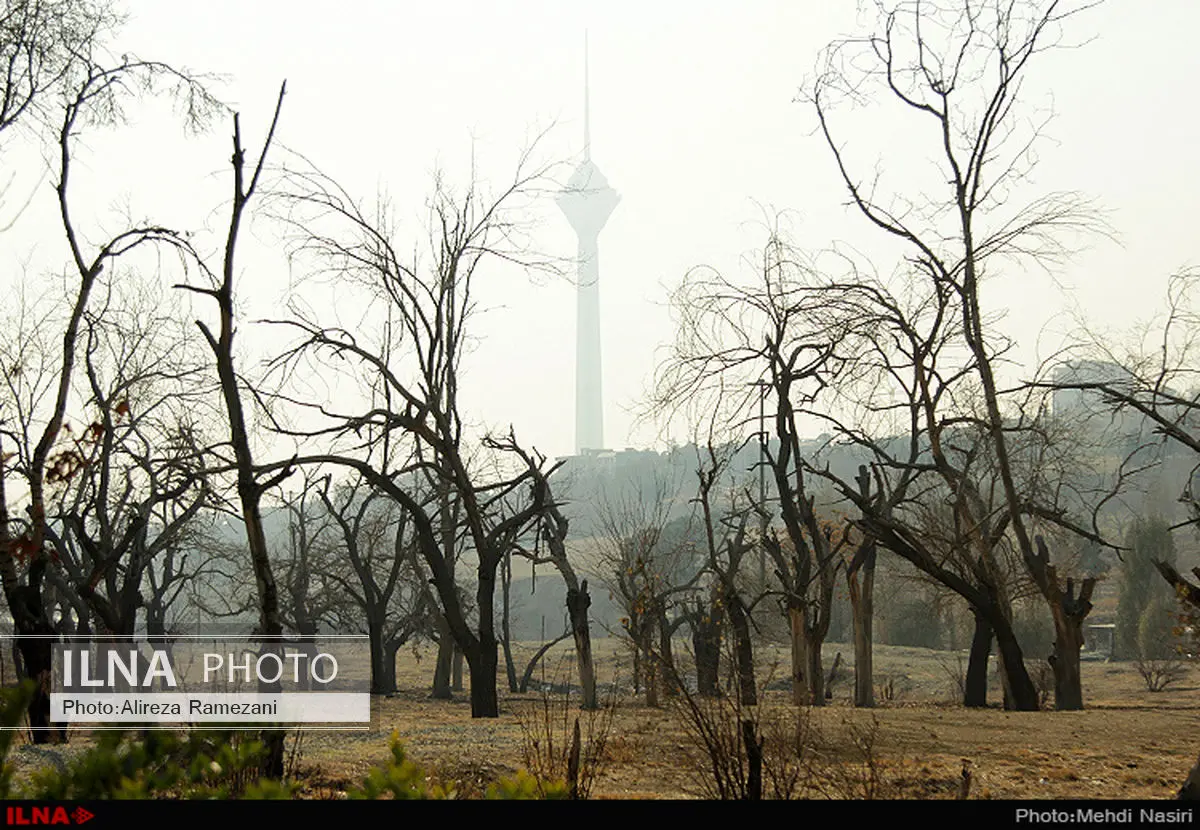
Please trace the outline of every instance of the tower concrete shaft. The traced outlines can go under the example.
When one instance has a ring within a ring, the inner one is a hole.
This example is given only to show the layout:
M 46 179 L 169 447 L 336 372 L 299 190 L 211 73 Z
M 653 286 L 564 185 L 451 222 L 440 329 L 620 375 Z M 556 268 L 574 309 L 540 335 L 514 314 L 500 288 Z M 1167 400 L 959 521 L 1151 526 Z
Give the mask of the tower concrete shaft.
M 598 234 L 579 236 L 578 254 L 575 423 L 576 453 L 591 449 L 604 449 L 601 341 L 599 295 Z

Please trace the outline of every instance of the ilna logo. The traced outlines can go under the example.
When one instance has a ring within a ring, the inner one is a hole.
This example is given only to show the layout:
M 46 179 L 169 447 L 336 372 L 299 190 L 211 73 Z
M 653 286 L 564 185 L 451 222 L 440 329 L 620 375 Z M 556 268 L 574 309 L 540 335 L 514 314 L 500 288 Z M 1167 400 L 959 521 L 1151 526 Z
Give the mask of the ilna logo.
M 76 825 L 83 824 L 94 818 L 94 814 L 83 807 L 77 807 L 68 812 L 67 808 L 63 806 L 21 806 L 6 806 L 6 823 L 11 826 L 32 825 Z

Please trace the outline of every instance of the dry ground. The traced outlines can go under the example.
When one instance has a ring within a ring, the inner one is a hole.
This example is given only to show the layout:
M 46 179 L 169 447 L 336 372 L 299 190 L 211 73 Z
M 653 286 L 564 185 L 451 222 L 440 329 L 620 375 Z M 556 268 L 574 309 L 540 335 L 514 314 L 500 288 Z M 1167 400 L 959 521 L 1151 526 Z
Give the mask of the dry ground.
M 1000 709 L 966 710 L 952 702 L 961 655 L 921 649 L 881 646 L 876 651 L 876 687 L 890 687 L 890 698 L 871 711 L 850 707 L 850 675 L 836 684 L 831 705 L 811 711 L 814 725 L 848 751 L 847 728 L 878 722 L 876 750 L 890 798 L 954 798 L 965 759 L 972 769 L 971 798 L 1172 798 L 1200 751 L 1200 666 L 1163 692 L 1149 693 L 1132 664 L 1084 661 L 1083 672 L 1087 709 L 1081 712 L 1008 713 Z M 411 653 L 402 657 L 399 695 L 377 699 L 378 725 L 369 733 L 305 733 L 301 743 L 302 764 L 309 768 L 310 795 L 327 798 L 388 756 L 386 735 L 398 730 L 412 757 L 443 779 L 456 780 L 465 792 L 524 765 L 525 736 L 546 718 L 542 713 L 548 704 L 562 738 L 567 698 L 561 693 L 503 695 L 500 719 L 471 719 L 466 692 L 453 701 L 434 701 L 427 696 L 432 653 L 417 661 Z M 682 798 L 698 796 L 695 753 L 677 708 L 654 709 L 626 694 L 617 698 L 601 772 L 592 794 L 600 798 Z M 629 679 L 617 641 L 597 641 L 603 678 Z M 571 648 L 564 643 L 549 654 L 542 677 L 553 682 L 572 676 Z M 775 680 L 764 707 L 780 713 L 788 708 L 784 683 Z M 764 678 L 786 674 L 781 651 L 766 653 Z M 849 646 L 830 644 L 826 667 L 836 652 L 851 653 Z M 533 646 L 518 651 L 519 671 Z M 570 698 L 573 719 L 578 699 Z
M 1200 665 L 1164 692 L 1149 693 L 1132 664 L 1084 661 L 1085 712 L 1006 712 L 1000 709 L 967 710 L 956 704 L 956 682 L 966 655 L 913 648 L 877 646 L 875 674 L 880 704 L 871 711 L 851 707 L 852 669 L 835 684 L 831 705 L 811 710 L 811 724 L 828 739 L 827 749 L 843 760 L 858 761 L 847 734 L 878 722 L 874 752 L 888 798 L 955 798 L 965 760 L 972 770 L 971 798 L 1016 799 L 1159 799 L 1172 797 L 1200 752 Z M 489 781 L 525 766 L 528 737 L 552 713 L 554 740 L 561 743 L 578 714 L 586 737 L 589 720 L 577 710 L 578 697 L 550 691 L 511 695 L 502 691 L 500 718 L 472 720 L 467 692 L 456 693 L 454 701 L 434 701 L 428 695 L 433 656 L 428 650 L 418 658 L 412 651 L 400 655 L 398 695 L 374 700 L 376 720 L 369 732 L 307 732 L 289 737 L 306 798 L 334 798 L 389 756 L 388 735 L 398 731 L 413 759 L 442 781 L 454 781 L 463 795 L 477 794 Z M 650 708 L 629 693 L 616 696 L 593 798 L 675 799 L 701 796 L 696 774 L 703 768 L 677 706 Z M 794 718 L 798 710 L 789 706 L 783 649 L 763 649 L 760 679 L 769 686 L 762 709 Z M 90 741 L 82 734 L 65 747 L 44 749 L 24 745 L 13 748 L 19 776 L 54 759 L 82 751 Z M 617 640 L 595 640 L 602 682 L 629 685 L 627 656 Z M 550 652 L 537 676 L 549 684 L 574 679 L 572 648 L 564 642 Z M 826 668 L 836 653 L 851 654 L 849 645 L 827 644 Z M 517 650 L 518 672 L 535 649 L 532 644 Z M 991 700 L 1000 699 L 994 677 Z

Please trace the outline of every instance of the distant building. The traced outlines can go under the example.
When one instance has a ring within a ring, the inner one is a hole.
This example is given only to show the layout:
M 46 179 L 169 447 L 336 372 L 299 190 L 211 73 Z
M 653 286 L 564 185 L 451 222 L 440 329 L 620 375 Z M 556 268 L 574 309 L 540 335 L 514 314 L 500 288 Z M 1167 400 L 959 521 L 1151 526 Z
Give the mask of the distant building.
M 1075 384 L 1104 383 L 1119 387 L 1132 381 L 1132 375 L 1128 370 L 1115 363 L 1089 360 L 1069 362 L 1055 370 L 1053 377 L 1054 384 Z M 1052 410 L 1054 415 L 1061 416 L 1076 414 L 1094 415 L 1104 411 L 1111 411 L 1111 405 L 1107 404 L 1099 391 L 1092 389 L 1056 389 L 1052 394 Z

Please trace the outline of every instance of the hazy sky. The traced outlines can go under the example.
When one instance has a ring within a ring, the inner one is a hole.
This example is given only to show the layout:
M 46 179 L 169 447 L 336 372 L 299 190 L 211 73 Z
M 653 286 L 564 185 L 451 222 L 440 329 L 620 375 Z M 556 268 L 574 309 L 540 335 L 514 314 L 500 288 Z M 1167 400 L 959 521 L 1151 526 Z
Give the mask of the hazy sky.
M 665 290 L 697 263 L 735 269 L 743 252 L 761 242 L 761 205 L 795 211 L 799 241 L 819 247 L 841 239 L 871 253 L 878 235 L 849 210 L 810 110 L 793 100 L 826 41 L 852 31 L 859 20 L 856 0 L 747 0 L 743 2 L 566 2 L 562 0 L 317 2 L 129 0 L 130 21 L 117 49 L 228 77 L 218 93 L 241 110 L 247 145 L 258 148 L 281 80 L 289 85 L 278 136 L 369 202 L 384 189 L 401 212 L 418 215 L 436 165 L 461 180 L 475 159 L 484 176 L 501 180 L 531 136 L 553 124 L 541 157 L 568 160 L 582 149 L 583 30 L 590 32 L 592 156 L 623 199 L 600 237 L 606 441 L 611 446 L 646 445 L 654 435 L 629 433 L 628 407 L 636 404 L 672 331 Z M 989 286 L 988 304 L 1010 310 L 1005 326 L 1031 357 L 1038 334 L 1071 300 L 1101 324 L 1119 326 L 1155 311 L 1169 272 L 1197 260 L 1196 223 L 1200 213 L 1200 117 L 1197 113 L 1199 3 L 1194 0 L 1113 0 L 1077 20 L 1071 35 L 1090 44 L 1035 60 L 1026 92 L 1034 109 L 1052 104 L 1057 116 L 1048 128 L 1030 190 L 1079 190 L 1107 209 L 1121 242 L 1098 241 L 1058 275 L 1062 287 L 1036 272 L 1007 275 Z M 567 282 L 529 281 L 501 270 L 481 290 L 488 313 L 477 321 L 480 343 L 467 368 L 466 396 L 474 418 L 496 427 L 514 423 L 520 437 L 554 456 L 572 451 L 575 293 Z M 80 215 L 102 220 L 117 205 L 185 227 L 224 222 L 230 125 L 195 139 L 184 136 L 163 106 L 132 107 L 130 127 L 89 138 L 79 174 Z M 246 319 L 272 314 L 288 289 L 287 264 L 264 232 L 244 250 L 239 290 Z M 15 233 L 0 234 L 0 257 L 10 264 L 37 241 L 41 255 L 55 251 L 50 181 Z M 899 147 L 932 157 L 935 148 L 883 112 L 869 133 L 851 137 L 868 171 L 881 148 Z M 575 251 L 571 229 L 548 199 L 536 239 L 545 250 L 566 257 Z M 244 322 L 240 336 L 261 354 L 271 348 L 263 333 Z M 17 183 L 37 183 L 28 169 Z

